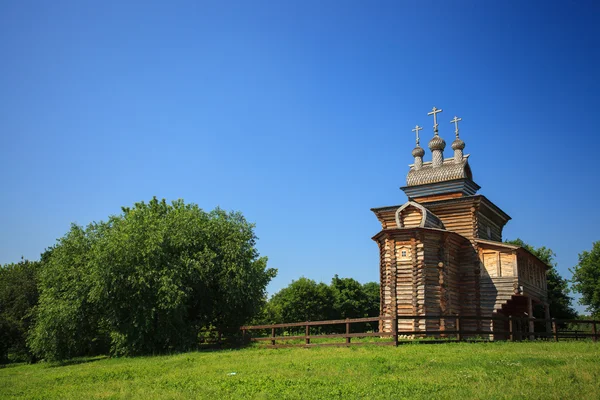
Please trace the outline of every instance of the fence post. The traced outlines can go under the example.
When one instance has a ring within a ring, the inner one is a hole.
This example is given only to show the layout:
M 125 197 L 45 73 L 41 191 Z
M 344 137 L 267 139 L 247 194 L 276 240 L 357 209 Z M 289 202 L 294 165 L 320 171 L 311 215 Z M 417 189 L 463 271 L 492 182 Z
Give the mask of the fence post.
M 455 327 L 457 332 L 457 340 L 460 342 L 462 339 L 461 323 L 461 319 L 459 315 L 458 317 L 457 315 L 455 323 Z
M 515 341 L 514 328 L 513 318 L 512 315 L 509 315 L 509 337 L 510 341 Z
M 394 345 L 396 348 L 398 345 L 398 320 L 397 315 L 395 315 L 392 321 L 392 329 Z
M 246 329 L 242 329 L 242 344 L 246 344 Z
M 217 343 L 219 347 L 221 347 L 222 341 L 222 334 L 220 330 L 219 329 L 218 334 Z
M 275 343 L 275 339 L 274 341 L 275 335 L 275 328 L 272 328 L 272 332 L 271 336 L 272 338 L 271 343 L 274 347 Z
M 555 318 L 552 318 L 552 329 L 555 341 L 558 342 L 559 339 L 558 338 L 557 324 Z
M 350 322 L 346 322 L 346 344 L 350 344 L 351 343 L 351 339 L 348 335 L 350 334 Z M 348 318 L 345 319 L 348 320 Z
M 310 328 L 307 322 L 307 325 L 305 327 L 305 343 L 306 345 L 310 344 Z
M 592 332 L 594 336 L 593 337 L 593 342 L 597 342 L 597 327 L 595 319 L 592 324 Z

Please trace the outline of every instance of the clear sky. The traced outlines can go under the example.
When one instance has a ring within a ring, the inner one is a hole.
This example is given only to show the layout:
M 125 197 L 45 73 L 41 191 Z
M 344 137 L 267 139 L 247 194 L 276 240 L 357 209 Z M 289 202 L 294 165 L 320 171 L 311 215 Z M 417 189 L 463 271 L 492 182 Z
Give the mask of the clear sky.
M 413 126 L 424 125 L 423 144 L 432 136 L 432 119 L 426 115 L 433 105 L 444 110 L 440 117 L 440 134 L 450 144 L 453 138 L 452 116 L 462 116 L 461 133 L 480 192 L 513 217 L 503 232 L 507 239 L 519 237 L 536 246 L 548 246 L 556 252 L 559 272 L 569 279 L 578 254 L 599 239 L 600 213 L 597 208 L 600 134 L 597 124 L 600 108 L 598 2 L 435 2 L 419 7 L 416 2 L 314 1 L 168 2 L 124 1 L 1 1 L 0 12 L 0 263 L 15 262 L 22 256 L 33 259 L 68 231 L 70 223 L 86 224 L 120 212 L 120 207 L 156 197 L 197 203 L 205 209 L 239 210 L 256 225 L 259 250 L 280 273 L 268 288 L 271 294 L 301 276 L 328 282 L 335 273 L 363 281 L 378 281 L 378 250 L 371 238 L 381 227 L 369 208 L 404 203 L 403 187 L 414 144 Z M 452 156 L 449 144 L 444 155 Z

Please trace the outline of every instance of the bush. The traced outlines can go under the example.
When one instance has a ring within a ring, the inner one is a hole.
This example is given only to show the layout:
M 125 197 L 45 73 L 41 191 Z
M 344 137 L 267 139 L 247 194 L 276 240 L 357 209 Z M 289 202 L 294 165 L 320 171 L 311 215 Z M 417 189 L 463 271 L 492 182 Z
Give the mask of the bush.
M 170 205 L 155 198 L 148 203 L 136 203 L 133 208 L 124 208 L 121 215 L 110 217 L 107 222 L 94 223 L 85 228 L 74 226 L 49 253 L 48 260 L 40 279 L 41 294 L 36 325 L 30 340 L 31 347 L 38 356 L 48 359 L 60 359 L 106 351 L 108 346 L 113 355 L 132 355 L 181 351 L 198 346 L 198 332 L 211 325 L 224 332 L 235 330 L 254 316 L 264 304 L 266 286 L 277 272 L 266 267 L 267 259 L 258 255 L 253 228 L 239 212 L 228 213 L 219 209 L 206 213 L 197 206 L 178 200 Z
M 32 322 L 32 311 L 38 300 L 37 276 L 41 263 L 22 260 L 22 262 L 0 266 L 0 362 L 4 363 L 10 361 L 33 361 L 33 356 L 26 344 L 26 337 Z

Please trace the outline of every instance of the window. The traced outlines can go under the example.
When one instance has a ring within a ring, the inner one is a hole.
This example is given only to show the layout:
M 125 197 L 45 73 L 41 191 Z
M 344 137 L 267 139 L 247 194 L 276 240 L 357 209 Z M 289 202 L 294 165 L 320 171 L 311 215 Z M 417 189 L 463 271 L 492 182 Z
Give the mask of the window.
M 487 229 L 487 233 L 488 239 L 492 239 L 492 236 L 491 229 L 488 225 Z
M 411 260 L 411 250 L 409 246 L 404 245 L 397 248 L 397 256 L 399 261 L 403 261 L 406 262 Z

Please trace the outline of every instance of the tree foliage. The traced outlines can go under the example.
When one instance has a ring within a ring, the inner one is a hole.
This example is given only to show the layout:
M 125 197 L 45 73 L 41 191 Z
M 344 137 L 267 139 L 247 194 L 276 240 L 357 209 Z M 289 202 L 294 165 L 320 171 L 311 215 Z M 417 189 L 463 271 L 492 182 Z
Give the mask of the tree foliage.
M 581 294 L 580 304 L 587 306 L 587 310 L 596 318 L 600 318 L 600 240 L 593 243 L 591 251 L 584 251 L 579 254 L 578 264 L 573 271 L 573 276 L 574 290 Z
M 569 295 L 570 291 L 567 279 L 561 277 L 556 269 L 555 254 L 552 250 L 544 246 L 536 248 L 526 243 L 518 237 L 517 239 L 505 242 L 507 243 L 522 247 L 530 252 L 550 267 L 547 272 L 547 281 L 548 299 L 551 316 L 555 318 L 568 319 L 573 319 L 577 317 L 577 313 L 572 306 L 572 299 Z
M 324 283 L 318 283 L 313 280 L 303 277 L 295 281 L 272 296 L 265 310 L 263 321 L 275 323 L 309 321 L 352 318 L 359 318 L 379 315 L 379 285 L 373 281 L 364 285 L 351 278 L 341 278 L 335 274 L 329 286 Z
M 301 276 L 300 279 L 293 281 L 287 287 L 282 289 L 274 295 L 269 302 L 269 306 L 270 318 L 276 322 L 286 322 L 309 321 L 327 320 L 333 318 L 334 314 L 334 310 L 333 306 L 335 299 L 332 289 L 327 285 L 323 283 L 317 283 L 313 280 Z
M 32 361 L 32 355 L 26 346 L 26 337 L 32 322 L 32 311 L 38 300 L 37 277 L 41 262 L 23 260 L 18 263 L 7 264 L 0 267 L 0 363 L 8 362 L 10 354 L 10 361 Z
M 141 202 L 104 222 L 94 223 L 84 228 L 75 225 L 50 251 L 40 281 L 41 296 L 37 312 L 37 321 L 30 339 L 31 348 L 42 358 L 58 359 L 104 352 L 109 347 L 112 354 L 121 355 L 147 354 L 189 349 L 196 345 L 199 330 L 213 326 L 222 331 L 232 330 L 249 321 L 264 303 L 266 286 L 277 272 L 266 267 L 266 258 L 258 256 L 253 228 L 239 212 L 229 213 L 219 209 L 206 213 L 195 204 L 185 204 L 181 199 L 170 204 L 155 198 L 148 203 Z
M 368 311 L 370 307 L 369 302 L 369 297 L 362 284 L 351 278 L 341 278 L 337 275 L 335 275 L 332 280 L 330 286 L 333 291 L 335 300 L 334 304 L 335 318 L 360 318 L 368 316 Z

